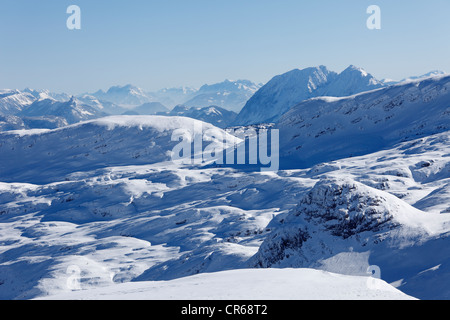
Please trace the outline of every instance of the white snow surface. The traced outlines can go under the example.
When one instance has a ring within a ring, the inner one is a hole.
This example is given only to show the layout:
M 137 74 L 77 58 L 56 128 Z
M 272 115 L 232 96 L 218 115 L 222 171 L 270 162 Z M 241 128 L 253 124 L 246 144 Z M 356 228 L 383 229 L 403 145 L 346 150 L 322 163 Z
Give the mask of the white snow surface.
M 59 294 L 43 298 L 55 300 L 204 300 L 243 300 L 248 301 L 261 300 L 265 301 L 270 300 L 414 300 L 414 298 L 403 293 L 379 279 L 341 275 L 309 269 L 244 269 L 207 274 L 203 274 L 164 282 L 142 282 L 122 284 L 103 288 Z
M 76 124 L 59 129 L 5 132 L 0 133 L 0 299 L 67 298 L 135 298 L 140 292 L 142 298 L 181 298 L 179 290 L 195 291 L 189 298 L 203 298 L 207 290 L 217 293 L 216 298 L 265 298 L 272 292 L 280 299 L 291 293 L 293 299 L 388 298 L 409 298 L 386 284 L 392 284 L 409 296 L 422 299 L 450 298 L 450 254 L 449 249 L 450 221 L 450 131 L 430 132 L 416 139 L 394 142 L 389 147 L 359 156 L 319 163 L 309 168 L 264 173 L 231 168 L 188 166 L 171 163 L 169 153 L 176 142 L 170 141 L 172 130 L 181 127 L 195 129 L 194 123 L 222 134 L 221 129 L 190 118 L 153 116 L 115 116 Z M 367 290 L 367 270 L 372 266 L 380 266 L 383 292 Z M 81 292 L 68 285 L 74 275 Z M 237 293 L 238 284 L 254 289 Z M 262 267 L 302 269 L 249 270 Z M 427 91 L 434 98 L 435 90 Z

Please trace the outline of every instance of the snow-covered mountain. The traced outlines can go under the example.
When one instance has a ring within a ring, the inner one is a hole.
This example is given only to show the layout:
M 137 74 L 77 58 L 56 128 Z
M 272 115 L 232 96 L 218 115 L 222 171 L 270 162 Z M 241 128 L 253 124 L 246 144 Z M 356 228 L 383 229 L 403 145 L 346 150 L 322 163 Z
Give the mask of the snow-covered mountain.
M 335 96 L 342 97 L 382 87 L 384 85 L 362 69 L 357 67 L 351 66 L 339 74 L 329 70 L 324 66 L 318 66 L 320 67 L 308 68 L 302 70 L 296 69 L 281 75 L 275 77 L 255 93 L 246 104 L 235 121 L 237 125 L 247 125 L 268 122 L 275 122 L 292 107 L 305 100 L 316 97 L 325 96 Z
M 395 143 L 450 130 L 450 76 L 429 78 L 425 80 L 396 85 L 344 98 L 335 98 L 327 97 L 310 99 L 301 103 L 294 107 L 282 117 L 276 126 L 280 131 L 281 140 L 280 145 L 280 153 L 286 167 L 308 167 L 321 162 L 370 153 L 391 146 Z
M 72 124 L 91 119 L 99 118 L 106 115 L 106 113 L 102 112 L 95 108 L 88 105 L 83 104 L 73 96 L 69 101 L 61 102 L 51 99 L 38 100 L 33 103 L 22 110 L 18 115 L 22 117 L 58 117 L 64 119 L 68 124 Z
M 99 118 L 109 114 L 121 114 L 127 110 L 112 103 L 107 101 L 101 101 L 92 96 L 86 95 L 82 95 L 77 98 L 69 96 L 63 93 L 57 94 L 51 92 L 47 90 L 39 90 L 25 89 L 24 91 L 14 90 L 1 90 L 0 99 L 0 131 L 27 129 L 38 129 L 42 128 L 53 129 L 89 119 Z
M 249 166 L 230 167 L 173 162 L 171 157 L 179 140 L 172 138 L 176 129 L 192 132 L 191 141 L 203 141 L 202 150 L 208 145 L 221 146 L 225 135 L 228 148 L 243 142 L 239 137 L 247 127 L 234 127 L 234 137 L 218 126 L 227 127 L 223 121 L 237 115 L 217 107 L 197 108 L 177 107 L 165 116 L 113 116 L 101 118 L 108 107 L 106 101 L 89 95 L 58 102 L 45 92 L 1 91 L 0 100 L 5 99 L 5 114 L 0 114 L 0 128 L 21 129 L 0 134 L 0 299 L 63 298 L 95 298 L 99 295 L 114 299 L 194 298 L 277 299 L 378 299 L 450 299 L 450 76 L 439 76 L 378 88 L 379 82 L 361 69 L 352 66 L 339 75 L 321 67 L 294 71 L 276 78 L 256 93 L 260 100 L 279 108 L 287 101 L 294 104 L 275 124 L 254 125 L 255 130 L 276 128 L 280 130 L 280 171 L 261 172 Z M 343 97 L 322 97 L 340 92 L 344 94 L 360 89 L 365 92 Z M 152 104 L 127 105 L 130 111 L 139 106 L 152 112 Z M 110 108 L 122 108 L 110 101 Z M 295 102 L 294 97 L 309 99 Z M 141 96 L 138 90 L 130 96 Z
M 154 94 L 145 92 L 137 87 L 128 85 L 123 87 L 112 87 L 107 92 L 99 91 L 93 95 L 85 94 L 75 97 L 71 97 L 64 94 L 55 94 L 47 90 L 38 90 L 26 89 L 22 92 L 18 90 L 1 90 L 0 95 L 0 131 L 24 129 L 43 128 L 51 129 L 87 120 L 103 117 L 107 115 L 154 115 L 158 114 L 176 116 L 184 116 L 209 122 L 220 127 L 226 127 L 234 120 L 236 113 L 220 107 L 210 106 L 199 108 L 177 108 L 172 112 L 160 102 L 149 102 L 161 98 L 167 99 L 172 96 L 172 101 L 190 99 L 194 94 L 201 91 L 186 88 L 180 89 L 167 89 Z M 246 85 L 252 84 L 246 81 L 234 82 L 227 81 L 222 84 L 202 87 L 201 92 L 217 96 L 230 96 L 229 102 L 235 101 L 242 98 L 252 90 Z M 233 90 L 241 92 L 234 94 L 225 90 Z M 140 104 L 143 100 L 147 102 Z
M 22 111 L 24 107 L 28 106 L 35 101 L 35 97 L 29 93 L 18 91 L 20 90 L 11 90 L 5 89 L 7 90 L 0 90 L 0 115 L 15 115 L 21 111 Z
M 28 89 L 23 90 L 25 91 L 13 90 L 0 90 L 0 131 L 17 130 L 35 128 L 54 128 L 66 125 L 69 123 L 64 118 L 51 114 L 41 113 L 28 114 L 29 108 L 33 105 L 38 105 L 38 102 L 45 100 L 49 102 L 55 102 L 48 91 L 39 91 Z
M 235 81 L 225 80 L 224 82 L 211 85 L 204 85 L 195 93 L 195 97 L 183 103 L 185 105 L 189 107 L 202 108 L 214 105 L 237 113 L 241 111 L 245 104 L 261 86 L 247 80 L 241 80 Z
M 144 90 L 135 86 L 130 84 L 123 86 L 114 86 L 110 88 L 106 91 L 100 90 L 94 93 L 89 95 L 93 96 L 100 100 L 103 100 L 111 102 L 119 106 L 128 108 L 137 106 L 141 105 L 145 103 L 152 102 L 152 100 Z
M 38 90 L 27 88 L 23 90 L 24 93 L 28 93 L 34 96 L 36 100 L 52 99 L 58 101 L 62 102 L 70 100 L 71 96 L 65 93 L 58 93 L 52 92 L 48 90 Z
M 384 86 L 384 84 L 378 80 L 373 76 L 365 71 L 364 69 L 352 65 L 340 73 L 337 77 L 328 84 L 325 90 L 321 95 L 328 96 L 341 97 L 353 95 L 359 93 L 376 89 Z
M 0 123 L 0 131 L 34 128 L 55 128 L 69 124 L 104 116 L 107 114 L 96 107 L 92 107 L 88 104 L 85 104 L 73 97 L 66 101 L 60 101 L 53 99 L 48 91 L 39 91 L 27 89 L 23 92 L 18 90 L 2 90 L 0 96 L 0 115 L 2 115 Z M 63 99 L 62 94 L 59 98 Z
M 83 104 L 94 108 L 101 112 L 111 115 L 119 115 L 127 111 L 128 109 L 119 106 L 111 102 L 103 100 L 100 100 L 95 97 L 91 95 L 80 95 L 82 96 L 78 96 L 75 98 Z
M 261 86 L 246 80 L 242 80 L 234 81 L 226 80 L 223 82 L 210 85 L 203 85 L 200 89 L 196 89 L 188 87 L 174 88 L 168 88 L 153 92 L 147 92 L 139 88 L 132 85 L 120 86 L 111 87 L 107 92 L 101 90 L 90 95 L 95 97 L 100 100 L 108 101 L 120 106 L 130 109 L 148 103 L 154 103 L 158 102 L 171 109 L 178 105 L 182 104 L 191 107 L 202 108 L 214 105 L 237 112 L 239 112 L 247 101 L 256 91 Z
M 448 75 L 445 71 L 435 70 L 419 76 L 412 76 L 408 78 L 401 80 L 385 79 L 381 80 L 382 83 L 386 85 L 393 85 L 412 81 L 423 80 L 432 77 Z
M 172 116 L 180 116 L 187 117 L 203 121 L 211 124 L 220 128 L 225 128 L 231 125 L 234 121 L 237 115 L 236 113 L 217 106 L 212 106 L 201 108 L 193 108 L 183 105 L 179 105 L 167 113 L 160 113 Z
M 157 101 L 168 107 L 169 109 L 173 109 L 176 106 L 184 103 L 194 97 L 198 90 L 194 88 L 188 87 L 180 87 L 178 88 L 167 88 L 154 92 L 149 92 L 148 95 L 153 97 L 153 101 Z

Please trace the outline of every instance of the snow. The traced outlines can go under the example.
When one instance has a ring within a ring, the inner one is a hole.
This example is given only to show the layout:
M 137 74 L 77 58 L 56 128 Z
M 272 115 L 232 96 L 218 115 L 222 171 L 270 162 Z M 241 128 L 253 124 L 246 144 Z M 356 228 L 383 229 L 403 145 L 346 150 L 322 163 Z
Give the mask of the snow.
M 130 84 L 123 86 L 114 86 L 110 88 L 105 92 L 101 90 L 97 92 L 89 95 L 96 97 L 97 99 L 104 100 L 111 102 L 119 106 L 127 108 L 134 107 L 141 105 L 145 103 L 152 102 L 152 99 L 145 93 L 143 89 L 134 86 Z
M 43 299 L 70 300 L 205 300 L 243 300 L 247 301 L 260 300 L 264 301 L 271 300 L 413 300 L 415 299 L 402 293 L 383 281 L 366 277 L 358 277 L 346 276 L 308 269 L 271 269 L 269 270 L 241 270 L 199 275 L 163 282 L 144 282 L 123 284 L 97 289 L 79 291 L 47 297 Z
M 213 105 L 237 113 L 241 111 L 245 104 L 261 86 L 259 85 L 247 80 L 236 80 L 238 81 L 225 80 L 224 82 L 211 85 L 203 85 L 195 94 L 195 96 L 188 100 L 182 103 L 188 107 L 203 108 Z
M 67 175 L 78 171 L 89 170 L 110 166 L 159 163 L 172 160 L 171 154 L 173 149 L 178 142 L 172 140 L 173 131 L 181 128 L 191 131 L 195 137 L 204 137 L 208 145 L 214 143 L 218 147 L 222 146 L 222 141 L 218 141 L 217 136 L 228 137 L 230 143 L 241 141 L 224 131 L 209 124 L 189 118 L 181 117 L 149 116 L 111 116 L 104 118 L 92 120 L 53 130 L 16 131 L 0 133 L 2 160 L 0 164 L 0 178 L 5 181 L 42 183 L 54 181 L 54 179 L 66 179 Z
M 129 109 L 134 109 L 143 104 L 159 102 L 171 109 L 176 106 L 182 104 L 190 107 L 203 108 L 213 105 L 223 108 L 230 111 L 239 112 L 245 104 L 245 103 L 261 86 L 246 80 L 240 80 L 234 81 L 226 80 L 219 83 L 208 85 L 203 85 L 200 89 L 196 89 L 187 87 L 175 88 L 168 88 L 153 92 L 147 92 L 142 89 L 132 85 L 120 86 L 116 86 L 112 87 L 105 92 L 101 90 L 95 93 L 88 94 L 100 100 L 107 101 L 121 107 Z
M 5 115 L 14 115 L 20 112 L 23 108 L 32 104 L 35 99 L 31 94 L 27 93 L 23 93 L 17 90 L 3 90 L 0 95 L 0 115 L 4 114 Z
M 384 85 L 362 69 L 351 66 L 339 74 L 329 70 L 324 66 L 320 66 L 315 68 L 307 68 L 302 70 L 296 69 L 281 75 L 275 77 L 255 93 L 242 110 L 238 116 L 235 123 L 238 125 L 246 125 L 273 122 L 278 121 L 284 113 L 299 103 L 305 100 L 316 97 L 325 96 L 334 96 L 341 97 L 350 95 L 383 87 Z
M 450 134 L 445 133 L 402 143 L 389 150 L 318 165 L 313 168 L 280 171 L 276 173 L 244 172 L 229 168 L 182 168 L 172 163 L 143 161 L 132 164 L 125 148 L 136 137 L 127 130 L 141 127 L 162 130 L 175 125 L 173 117 L 114 117 L 23 136 L 23 141 L 10 134 L 2 137 L 4 148 L 12 138 L 17 151 L 22 144 L 34 157 L 58 150 L 73 150 L 80 142 L 80 131 L 91 137 L 101 134 L 107 144 L 117 145 L 122 163 L 95 169 L 90 163 L 84 169 L 79 161 L 49 170 L 49 160 L 38 160 L 47 167 L 25 165 L 31 160 L 10 162 L 8 170 L 17 174 L 3 173 L 0 196 L 0 282 L 0 297 L 24 299 L 52 296 L 57 297 L 70 292 L 67 287 L 68 268 L 75 266 L 81 269 L 81 287 L 87 291 L 117 292 L 117 299 L 122 292 L 116 285 L 147 287 L 149 281 L 159 281 L 152 286 L 161 287 L 165 282 L 197 274 L 246 269 L 265 241 L 269 241 L 274 232 L 279 232 L 277 222 L 290 213 L 309 192 L 313 193 L 319 180 L 334 179 L 358 187 L 349 199 L 383 199 L 377 210 L 389 212 L 402 227 L 389 230 L 390 240 L 378 245 L 362 246 L 367 240 L 357 241 L 352 237 L 340 240 L 330 234 L 317 241 L 329 244 L 332 254 L 309 255 L 310 264 L 284 265 L 290 267 L 312 267 L 355 277 L 366 275 L 367 268 L 374 264 L 381 267 L 383 280 L 398 285 L 398 289 L 417 298 L 447 297 L 449 291 L 444 287 L 438 291 L 426 288 L 428 283 L 445 284 L 448 270 L 448 215 L 440 212 L 449 203 L 441 200 L 439 190 L 450 183 L 447 169 Z M 373 233 L 367 231 L 361 239 L 385 239 L 384 229 Z M 46 136 L 68 136 L 61 145 Z M 28 147 L 30 143 L 44 138 L 39 150 Z M 124 130 L 119 136 L 128 138 L 119 144 L 109 133 L 117 134 Z M 273 288 L 266 276 L 260 285 Z M 100 161 L 112 160 L 112 149 Z M 328 288 L 322 292 L 317 291 L 317 296 L 327 297 Z M 180 123 L 191 123 L 196 120 L 179 118 Z M 402 174 L 404 168 L 411 170 L 411 174 Z M 412 208 L 419 201 L 422 209 Z M 155 297 L 149 292 L 148 298 Z M 333 185 L 322 183 L 324 187 Z
M 0 132 L 0 299 L 99 299 L 272 299 L 449 299 L 450 179 L 449 76 L 438 76 L 343 97 L 318 97 L 298 104 L 275 124 L 254 125 L 254 130 L 280 128 L 282 171 L 262 173 L 251 168 L 191 165 L 172 162 L 170 155 L 176 142 L 170 139 L 174 129 L 191 129 L 197 138 L 208 129 L 207 142 L 218 143 L 213 134 L 226 135 L 225 130 L 193 118 L 174 116 L 113 116 L 79 122 L 59 128 Z M 66 102 L 38 100 L 35 105 L 53 113 L 65 106 L 74 117 L 107 105 L 101 99 L 84 97 L 91 105 L 74 98 Z M 324 68 L 308 70 L 303 91 L 317 90 L 335 76 Z M 354 71 L 361 85 L 375 82 L 362 70 L 353 66 L 347 72 L 353 80 Z M 9 115 L 0 119 L 21 129 L 26 128 L 25 119 Z M 203 116 L 224 116 L 223 109 L 210 107 L 199 110 Z M 133 96 L 149 93 L 130 87 L 117 90 Z M 0 99 L 22 94 L 16 90 L 2 90 Z M 226 136 L 236 143 L 246 127 L 236 127 L 236 137 Z M 380 271 L 382 281 L 368 277 L 368 270 Z M 180 96 L 197 92 L 179 89 Z M 303 72 L 296 71 L 287 76 L 294 78 Z M 296 87 L 288 80 L 286 90 Z M 44 95 L 31 89 L 27 94 Z M 22 105 L 16 112 L 20 113 L 28 108 Z M 224 85 L 236 86 L 236 82 L 228 81 Z
M 280 153 L 285 159 L 285 167 L 310 167 L 321 162 L 365 154 L 390 147 L 397 143 L 428 135 L 446 131 L 450 129 L 450 114 L 448 104 L 450 97 L 450 77 L 446 76 L 408 83 L 375 90 L 339 99 L 322 98 L 307 100 L 290 109 L 274 127 L 280 130 L 280 135 L 285 138 L 281 140 Z

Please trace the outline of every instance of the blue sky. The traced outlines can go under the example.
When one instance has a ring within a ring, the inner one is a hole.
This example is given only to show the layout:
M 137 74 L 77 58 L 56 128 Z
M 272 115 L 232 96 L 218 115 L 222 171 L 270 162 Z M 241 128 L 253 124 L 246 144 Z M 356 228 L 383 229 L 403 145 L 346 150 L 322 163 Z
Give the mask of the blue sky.
M 0 0 L 0 88 L 44 88 L 59 92 L 63 91 L 75 94 L 131 83 L 148 90 L 186 85 L 197 87 L 205 83 L 213 83 L 229 79 L 247 79 L 257 82 L 266 82 L 275 75 L 297 68 L 325 65 L 338 73 L 351 64 L 362 67 L 380 79 L 385 77 L 398 79 L 438 69 L 450 72 L 450 0 L 413 1 L 357 0 L 320 0 L 312 1 L 290 0 L 271 1 L 263 0 L 86 0 Z M 66 8 L 74 3 L 81 8 L 82 30 L 69 31 L 66 27 Z M 370 30 L 366 29 L 367 7 L 373 4 L 380 6 L 382 13 L 382 30 Z

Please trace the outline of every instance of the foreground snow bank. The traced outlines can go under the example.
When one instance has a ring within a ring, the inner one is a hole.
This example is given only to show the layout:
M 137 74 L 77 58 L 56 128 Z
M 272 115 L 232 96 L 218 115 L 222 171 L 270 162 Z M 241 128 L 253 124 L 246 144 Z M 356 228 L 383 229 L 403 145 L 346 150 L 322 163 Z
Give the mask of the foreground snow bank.
M 198 275 L 169 281 L 147 282 L 139 282 L 120 284 L 109 287 L 80 291 L 42 298 L 53 300 L 204 300 L 408 300 L 413 298 L 404 294 L 382 280 L 372 278 L 340 275 L 311 269 L 246 269 Z

